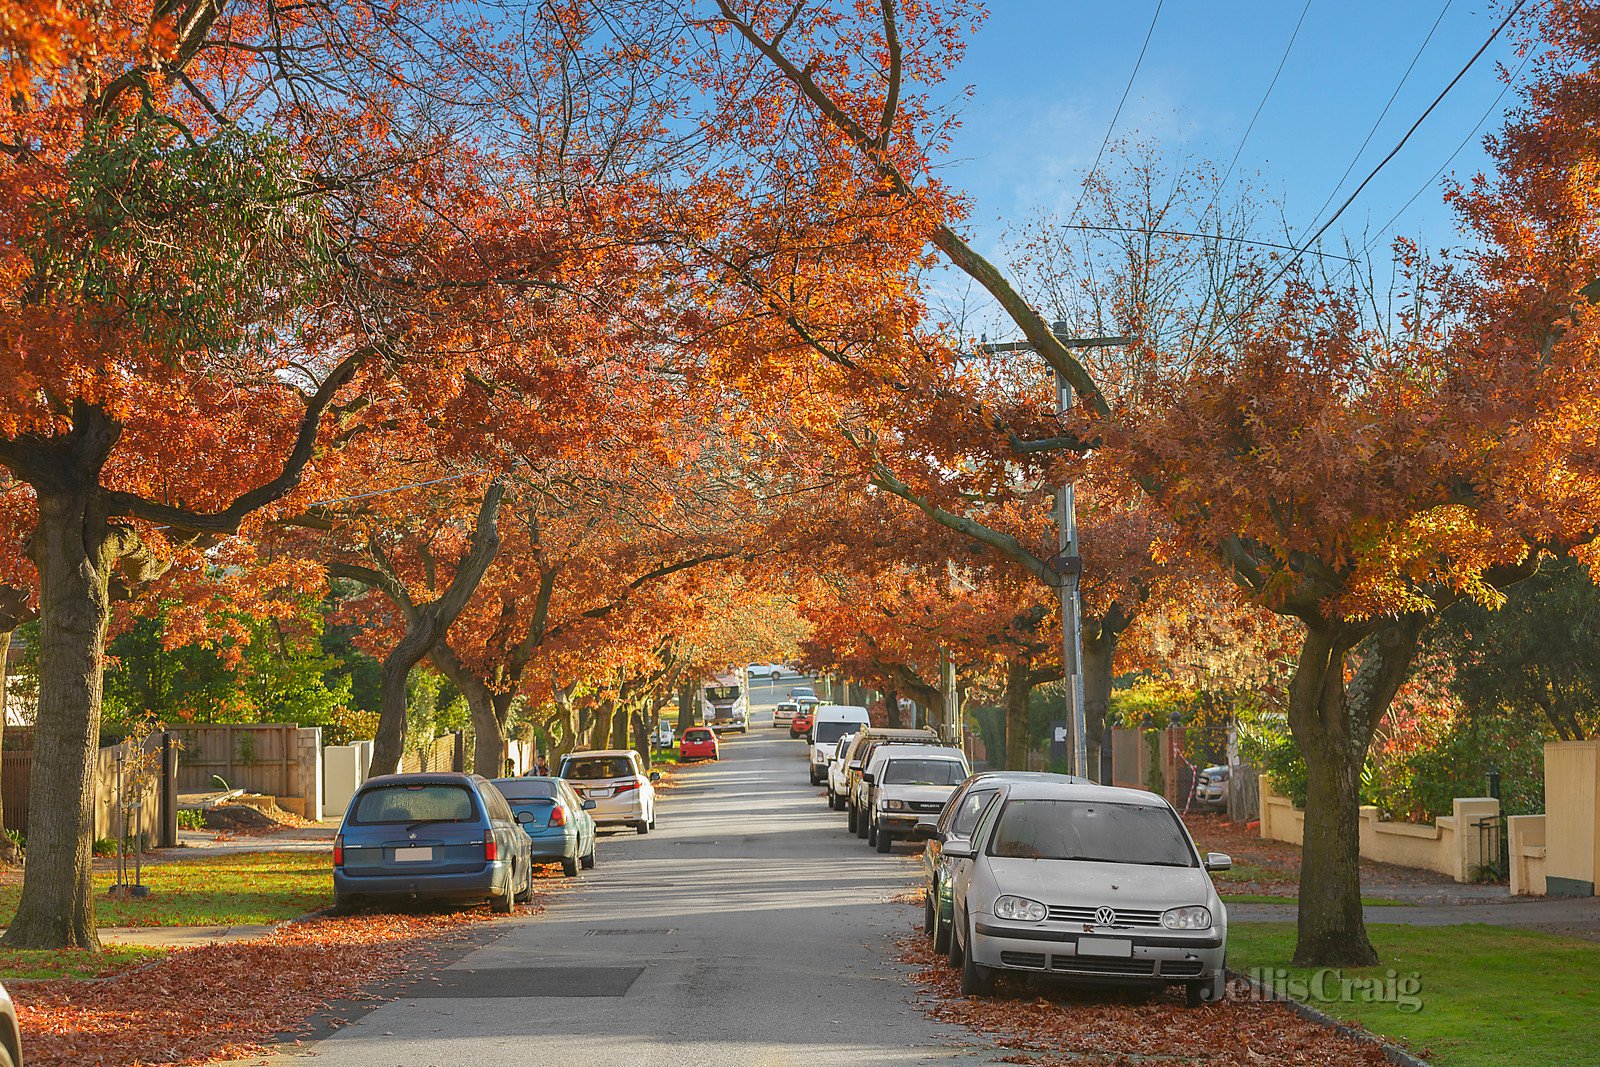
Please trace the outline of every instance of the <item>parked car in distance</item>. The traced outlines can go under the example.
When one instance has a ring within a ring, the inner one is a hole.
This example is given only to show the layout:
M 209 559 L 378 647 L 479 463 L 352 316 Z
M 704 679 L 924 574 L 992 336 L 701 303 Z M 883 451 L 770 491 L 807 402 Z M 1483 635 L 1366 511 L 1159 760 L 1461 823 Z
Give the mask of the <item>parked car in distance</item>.
M 828 761 L 836 748 L 839 739 L 845 735 L 859 731 L 870 723 L 870 717 L 865 707 L 829 704 L 817 706 L 809 726 L 809 779 L 812 786 L 821 784 L 827 772 Z
M 814 714 L 817 704 L 813 701 L 797 701 L 796 710 L 790 720 L 789 725 L 789 732 L 791 739 L 807 736 L 811 733 L 814 723 Z
M 889 853 L 896 836 L 907 837 L 918 824 L 935 822 L 949 798 L 971 773 L 965 755 L 958 749 L 946 746 L 884 745 L 877 749 L 879 755 L 862 777 L 868 791 L 868 843 L 881 853 Z
M 1184 987 L 1189 1007 L 1222 995 L 1227 915 L 1207 872 L 1231 868 L 1231 858 L 1214 852 L 1202 859 L 1176 812 L 1163 798 L 1144 791 L 1096 785 L 1031 782 L 1005 782 L 966 842 L 944 841 L 944 856 L 952 861 L 953 926 L 949 958 L 961 967 L 961 990 L 966 995 L 988 994 L 997 971 L 1032 972 L 1080 982 Z
M 828 788 L 828 805 L 830 809 L 841 811 L 844 807 L 847 783 L 845 771 L 847 753 L 856 736 L 852 732 L 840 738 L 827 762 L 825 781 Z
M 1230 779 L 1230 767 L 1221 765 L 1213 765 L 1205 768 L 1198 773 L 1195 784 L 1194 798 L 1197 803 L 1213 807 L 1226 807 L 1228 802 Z
M 927 728 L 909 729 L 868 726 L 860 731 L 847 755 L 845 770 L 846 784 L 845 794 L 848 829 L 861 838 L 866 838 L 869 830 L 866 814 L 869 810 L 868 799 L 861 778 L 863 771 L 868 768 L 875 749 L 884 744 L 939 745 L 937 732 Z
M 657 727 L 653 739 L 656 747 L 663 749 L 671 749 L 675 743 L 675 728 L 670 719 L 662 718 Z
M 1045 772 L 1013 771 L 989 771 L 969 776 L 947 801 L 930 835 L 923 826 L 912 831 L 913 838 L 926 837 L 921 866 L 926 930 L 932 937 L 935 953 L 948 953 L 952 916 L 949 870 L 952 862 L 943 856 L 944 841 L 960 844 L 969 840 L 985 808 L 996 797 L 1003 783 L 1017 781 L 1034 781 L 1087 784 L 1088 780 L 1079 777 Z
M 747 666 L 746 671 L 749 678 L 761 677 L 769 678 L 775 681 L 784 676 L 793 676 L 798 673 L 787 665 L 779 663 L 752 663 Z
M 488 901 L 495 911 L 510 913 L 516 901 L 531 896 L 531 839 L 517 822 L 506 799 L 488 780 L 476 775 L 430 772 L 374 776 L 362 785 L 351 800 L 335 842 L 333 852 L 334 904 L 341 911 L 358 905 L 421 901 L 464 903 Z
M 563 758 L 558 776 L 568 781 L 579 796 L 597 802 L 592 814 L 597 825 L 631 825 L 638 834 L 647 834 L 655 822 L 655 794 L 653 783 L 660 780 L 659 772 L 643 773 L 637 753 L 631 750 L 574 751 Z
M 790 724 L 799 711 L 799 704 L 792 700 L 785 700 L 777 703 L 774 710 L 773 725 L 779 728 Z
M 567 878 L 576 877 L 580 869 L 592 869 L 596 862 L 596 827 L 590 812 L 597 806 L 595 802 L 579 798 L 568 783 L 560 778 L 541 776 L 527 776 L 491 780 L 511 807 L 515 819 L 530 839 L 530 859 L 536 863 L 560 863 Z
M 682 763 L 697 760 L 709 760 L 716 761 L 720 759 L 719 744 L 714 730 L 704 726 L 696 726 L 685 730 L 679 746 L 679 758 Z
M 22 1067 L 23 1060 L 21 1051 L 20 1032 L 14 1007 L 10 998 L 4 987 L 0 985 L 0 1067 Z
M 820 702 L 820 698 L 818 698 L 813 687 L 809 685 L 792 687 L 789 692 L 789 699 L 799 701 L 804 699 L 808 699 L 814 702 Z

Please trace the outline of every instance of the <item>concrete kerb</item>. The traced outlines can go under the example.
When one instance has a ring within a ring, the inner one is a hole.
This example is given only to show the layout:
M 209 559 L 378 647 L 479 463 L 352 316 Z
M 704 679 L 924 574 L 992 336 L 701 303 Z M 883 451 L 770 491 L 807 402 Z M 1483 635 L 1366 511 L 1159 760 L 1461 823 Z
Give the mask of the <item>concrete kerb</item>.
M 1279 995 L 1247 974 L 1228 967 L 1226 972 L 1229 978 L 1245 982 L 1263 1001 L 1283 1004 L 1302 1018 L 1328 1028 L 1341 1035 L 1357 1042 L 1377 1047 L 1388 1062 L 1399 1067 L 1432 1067 L 1429 1063 L 1413 1055 L 1397 1045 L 1382 1038 L 1361 1027 L 1347 1023 L 1298 1000 Z

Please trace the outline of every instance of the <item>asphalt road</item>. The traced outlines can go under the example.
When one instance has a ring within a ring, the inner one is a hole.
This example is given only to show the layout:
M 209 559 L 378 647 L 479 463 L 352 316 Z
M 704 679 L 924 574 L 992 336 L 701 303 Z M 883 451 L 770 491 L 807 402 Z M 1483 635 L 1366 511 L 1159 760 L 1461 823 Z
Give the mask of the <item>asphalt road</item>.
M 843 815 L 829 811 L 807 778 L 803 743 L 770 726 L 770 704 L 799 680 L 752 686 L 757 710 L 750 735 L 725 737 L 722 761 L 679 776 L 681 784 L 661 796 L 656 832 L 602 837 L 597 868 L 572 882 L 555 883 L 544 912 L 517 920 L 500 936 L 334 1033 L 273 1062 L 294 1065 L 310 1052 L 316 1067 L 615 1065 L 646 1063 L 676 1067 L 988 1064 L 1001 1054 L 959 1029 L 930 1022 L 912 1005 L 913 989 L 894 959 L 892 939 L 906 930 L 906 909 L 889 903 L 906 889 L 915 868 L 906 845 L 883 857 L 846 832 Z

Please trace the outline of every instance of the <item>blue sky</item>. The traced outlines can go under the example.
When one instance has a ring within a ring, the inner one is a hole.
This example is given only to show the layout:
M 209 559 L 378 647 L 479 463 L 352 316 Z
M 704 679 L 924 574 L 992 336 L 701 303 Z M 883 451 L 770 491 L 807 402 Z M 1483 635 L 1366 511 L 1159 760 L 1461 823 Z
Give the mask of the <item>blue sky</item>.
M 990 0 L 990 13 L 951 82 L 974 87 L 945 178 L 974 196 L 973 235 L 991 251 L 1004 224 L 1041 208 L 1070 210 L 1115 110 L 1156 7 L 1155 0 L 1108 3 L 1077 0 Z M 1234 177 L 1257 175 L 1263 191 L 1281 202 L 1292 229 L 1304 235 L 1442 12 L 1437 29 L 1326 217 L 1389 150 L 1490 34 L 1507 9 L 1479 0 L 1312 0 L 1286 64 L 1241 153 Z M 1209 157 L 1227 167 L 1271 79 L 1302 10 L 1304 0 L 1166 0 L 1116 132 L 1155 139 L 1176 153 Z M 1495 61 L 1517 68 L 1511 26 L 1341 218 L 1324 242 L 1335 246 L 1341 229 L 1380 229 L 1458 147 L 1503 89 Z M 1459 243 L 1453 219 L 1433 181 L 1374 248 L 1382 252 L 1391 232 L 1403 232 L 1436 246 Z M 1465 177 L 1487 166 L 1479 141 L 1517 97 L 1509 92 L 1447 170 Z

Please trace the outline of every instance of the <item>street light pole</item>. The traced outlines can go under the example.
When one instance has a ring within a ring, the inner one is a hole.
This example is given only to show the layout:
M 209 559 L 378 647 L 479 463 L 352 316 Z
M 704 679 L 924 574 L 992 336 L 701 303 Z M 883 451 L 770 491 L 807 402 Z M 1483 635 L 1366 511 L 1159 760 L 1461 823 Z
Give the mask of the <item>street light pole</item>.
M 1058 555 L 1050 563 L 1060 578 L 1058 587 L 1061 603 L 1064 681 L 1066 686 L 1068 732 L 1067 745 L 1070 774 L 1098 779 L 1098 767 L 1092 775 L 1088 763 L 1086 718 L 1082 669 L 1081 610 L 1080 586 L 1082 569 L 1075 509 L 1075 487 L 1069 480 L 1056 491 L 1056 506 Z M 1066 321 L 1052 323 L 1052 331 L 1065 347 L 1072 348 L 1110 347 L 1129 343 L 1126 337 L 1070 338 Z M 1058 410 L 1064 420 L 1073 408 L 1073 391 L 1067 379 L 1058 371 L 1056 375 Z

